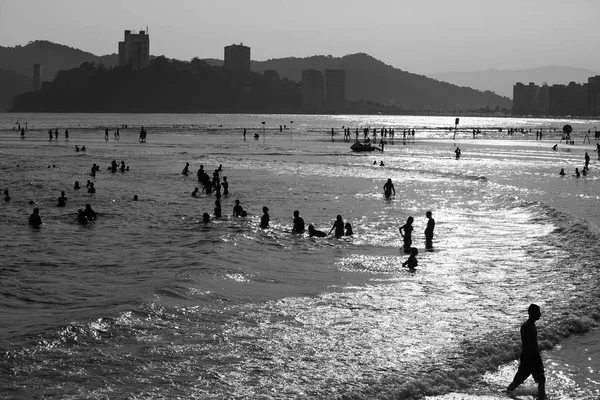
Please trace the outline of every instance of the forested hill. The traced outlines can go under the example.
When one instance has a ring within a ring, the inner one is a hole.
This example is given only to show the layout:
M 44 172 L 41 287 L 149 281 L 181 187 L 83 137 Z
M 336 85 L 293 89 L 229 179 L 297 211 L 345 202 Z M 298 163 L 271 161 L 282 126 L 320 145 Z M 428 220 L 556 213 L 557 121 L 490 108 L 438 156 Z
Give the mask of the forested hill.
M 161 112 L 171 113 L 188 112 L 216 112 L 220 113 L 233 112 L 278 113 L 299 111 L 301 101 L 299 84 L 286 79 L 282 79 L 273 71 L 264 73 L 244 72 L 234 73 L 220 67 L 212 67 L 197 59 L 185 62 L 158 57 L 150 62 L 150 66 L 134 72 L 130 67 L 110 68 L 86 62 L 76 68 L 59 71 L 52 82 L 44 82 L 41 91 L 25 93 L 15 97 L 11 111 L 20 112 Z
M 32 90 L 33 83 L 31 78 L 20 74 L 14 71 L 0 68 L 0 112 L 8 111 L 11 107 L 13 97 L 25 92 Z
M 251 67 L 253 71 L 276 70 L 281 76 L 297 81 L 301 80 L 302 69 L 344 69 L 346 73 L 346 97 L 350 100 L 369 100 L 385 104 L 394 104 L 404 109 L 411 110 L 429 110 L 436 111 L 471 110 L 488 107 L 492 109 L 498 108 L 512 109 L 512 102 L 509 98 L 500 96 L 490 91 L 480 91 L 443 82 L 420 75 L 400 70 L 384 63 L 364 53 L 358 53 L 342 57 L 320 56 L 315 56 L 304 58 L 289 58 L 275 59 L 259 62 L 253 60 Z
M 39 62 L 42 66 L 42 81 L 52 81 L 59 70 L 67 70 L 78 66 L 85 62 L 93 62 L 97 64 L 103 64 L 107 67 L 111 67 L 117 65 L 118 61 L 118 54 L 114 54 L 102 56 L 97 56 L 91 53 L 52 42 L 41 40 L 31 42 L 24 46 L 5 47 L 0 46 L 0 68 L 11 70 L 32 78 L 33 72 L 33 65 Z

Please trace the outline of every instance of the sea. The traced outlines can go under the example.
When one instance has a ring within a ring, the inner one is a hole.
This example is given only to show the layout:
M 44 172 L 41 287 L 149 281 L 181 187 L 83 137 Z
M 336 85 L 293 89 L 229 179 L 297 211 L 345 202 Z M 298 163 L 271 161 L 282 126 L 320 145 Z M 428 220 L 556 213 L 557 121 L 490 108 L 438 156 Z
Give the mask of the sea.
M 444 116 L 196 114 L 7 114 L 0 114 L 0 191 L 9 190 L 10 200 L 0 200 L 0 399 L 501 399 L 517 368 L 520 349 L 519 328 L 531 303 L 539 304 L 543 314 L 537 325 L 550 399 L 600 399 L 600 166 L 594 134 L 600 120 Z M 229 181 L 229 194 L 220 198 L 224 216 L 214 218 L 215 194 L 191 196 L 201 166 L 211 175 L 216 170 Z M 353 227 L 354 236 L 317 238 L 291 232 L 295 209 L 308 225 L 328 233 L 338 214 Z M 398 228 L 413 216 L 413 244 L 418 250 L 416 272 L 401 267 L 406 258 Z M 374 143 L 385 141 L 384 151 L 356 153 L 349 148 L 366 126 Z M 77 212 L 88 204 L 97 212 L 97 221 L 84 225 L 77 223 Z M 436 222 L 432 249 L 425 249 L 424 234 L 429 210 Z M 528 399 L 536 391 L 531 377 L 516 392 Z M 43 225 L 37 228 L 27 225 L 33 208 L 39 208 Z M 269 208 L 270 228 L 259 229 L 263 206 Z M 397 194 L 386 200 L 382 187 L 391 178 Z M 582 171 L 586 151 L 591 158 L 588 174 L 575 177 L 575 167 Z M 111 161 L 124 161 L 129 171 L 110 172 Z M 235 199 L 248 213 L 246 217 L 232 216 Z M 55 206 L 62 190 L 67 196 L 66 208 Z M 571 143 L 562 138 L 565 125 L 572 126 Z M 394 136 L 381 137 L 381 129 L 394 129 Z M 146 143 L 138 140 L 142 125 L 147 133 Z M 58 139 L 49 140 L 49 130 L 59 129 Z M 88 180 L 95 184 L 96 193 L 86 191 Z M 94 163 L 101 167 L 94 177 L 89 174 Z M 28 126 L 23 139 L 15 128 Z M 204 212 L 212 215 L 209 223 L 201 221 Z M 343 129 L 350 128 L 351 138 L 344 140 Z M 192 174 L 181 174 L 187 162 Z

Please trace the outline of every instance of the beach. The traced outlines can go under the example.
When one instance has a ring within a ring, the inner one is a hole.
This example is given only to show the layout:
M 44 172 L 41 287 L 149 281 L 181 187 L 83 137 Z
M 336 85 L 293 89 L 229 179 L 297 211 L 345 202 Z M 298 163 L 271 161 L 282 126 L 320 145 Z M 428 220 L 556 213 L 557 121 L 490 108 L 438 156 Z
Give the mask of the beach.
M 170 114 L 0 114 L 0 190 L 10 189 L 11 200 L 0 203 L 2 302 L 0 398 L 177 398 L 220 399 L 363 398 L 496 399 L 515 373 L 520 349 L 519 326 L 526 318 L 530 302 L 543 308 L 538 328 L 550 399 L 597 399 L 600 393 L 599 277 L 600 171 L 593 131 L 599 121 L 582 120 L 463 117 L 455 138 L 453 117 Z M 210 175 L 220 164 L 231 194 L 221 197 L 223 218 L 214 219 L 215 195 L 191 196 L 200 164 Z M 395 138 L 386 137 L 385 152 L 355 153 L 350 150 L 357 127 L 395 128 Z M 293 210 L 318 229 L 329 233 L 337 214 L 353 226 L 354 236 L 317 238 L 291 233 Z M 413 246 L 419 250 L 416 273 L 401 267 L 406 258 L 398 228 L 414 216 Z M 90 203 L 99 216 L 96 222 L 83 226 L 76 221 L 77 210 Z M 431 211 L 436 222 L 432 251 L 425 250 L 426 211 Z M 582 169 L 585 151 L 591 156 L 589 175 L 575 179 L 574 168 Z M 43 225 L 36 229 L 26 223 L 34 207 L 39 207 Z M 575 144 L 561 142 L 561 127 L 573 125 Z M 125 162 L 130 171 L 112 173 L 106 169 L 113 160 Z M 270 229 L 259 229 L 262 207 L 269 207 Z M 391 177 L 397 194 L 386 201 L 382 187 Z M 236 198 L 249 214 L 242 218 L 231 215 Z M 29 124 L 24 140 L 12 129 L 16 122 Z M 66 191 L 67 207 L 55 207 L 60 191 Z M 149 132 L 146 144 L 137 140 L 141 125 Z M 58 140 L 48 140 L 47 129 L 59 129 Z M 344 143 L 342 129 L 350 126 L 352 140 Z M 95 183 L 96 194 L 87 193 L 85 182 Z M 522 393 L 527 397 L 534 382 L 529 378 Z M 533 130 L 507 135 L 508 127 Z M 89 174 L 93 162 L 101 167 L 94 178 Z M 415 137 L 401 137 L 406 128 L 415 129 Z M 204 211 L 212 215 L 210 224 L 201 222 Z M 535 129 L 544 129 L 543 141 L 536 140 Z M 484 132 L 473 139 L 470 128 L 479 128 Z M 456 146 L 463 150 L 460 160 L 454 159 Z M 582 142 L 588 129 L 592 130 L 591 141 Z M 180 174 L 187 162 L 192 175 Z M 76 179 L 85 188 L 73 190 Z

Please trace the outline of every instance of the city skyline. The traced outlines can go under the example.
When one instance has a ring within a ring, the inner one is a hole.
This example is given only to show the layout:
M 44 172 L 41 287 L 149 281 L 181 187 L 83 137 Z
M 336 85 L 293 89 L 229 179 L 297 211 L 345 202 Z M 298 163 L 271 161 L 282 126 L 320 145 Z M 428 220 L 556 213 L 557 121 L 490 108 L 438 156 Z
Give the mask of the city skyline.
M 47 40 L 101 55 L 118 53 L 117 44 L 125 30 L 148 30 L 151 38 L 151 55 L 187 60 L 194 57 L 223 59 L 223 46 L 242 43 L 252 48 L 252 59 L 261 61 L 275 58 L 332 55 L 336 57 L 363 52 L 399 69 L 420 74 L 432 74 L 449 71 L 479 71 L 491 69 L 524 69 L 556 64 L 600 71 L 600 54 L 591 50 L 597 47 L 598 38 L 593 36 L 594 19 L 600 9 L 600 4 L 591 0 L 578 0 L 568 3 L 551 0 L 542 2 L 509 0 L 501 3 L 461 0 L 452 3 L 439 0 L 410 4 L 388 0 L 376 0 L 367 4 L 337 1 L 320 2 L 310 0 L 300 3 L 266 0 L 251 2 L 206 0 L 201 2 L 181 1 L 172 4 L 156 0 L 122 2 L 114 0 L 97 3 L 69 0 L 55 2 L 3 0 L 0 4 L 0 45 L 13 47 L 34 40 Z

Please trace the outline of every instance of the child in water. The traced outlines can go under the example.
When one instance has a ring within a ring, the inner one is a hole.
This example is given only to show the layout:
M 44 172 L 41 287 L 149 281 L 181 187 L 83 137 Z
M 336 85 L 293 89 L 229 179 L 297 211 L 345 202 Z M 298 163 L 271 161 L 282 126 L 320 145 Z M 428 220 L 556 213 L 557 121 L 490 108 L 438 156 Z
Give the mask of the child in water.
M 403 261 L 402 267 L 407 267 L 411 271 L 415 271 L 418 264 L 418 259 L 417 261 L 416 257 L 418 254 L 418 249 L 413 247 L 414 248 L 411 248 L 409 257 L 404 263 Z

